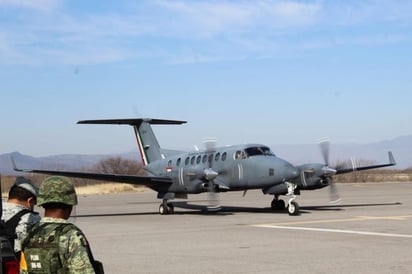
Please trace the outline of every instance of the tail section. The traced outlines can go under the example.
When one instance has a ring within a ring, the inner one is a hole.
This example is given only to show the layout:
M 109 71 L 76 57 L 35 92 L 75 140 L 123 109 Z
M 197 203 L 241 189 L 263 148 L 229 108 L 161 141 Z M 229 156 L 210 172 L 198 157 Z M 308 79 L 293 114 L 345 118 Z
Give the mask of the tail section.
M 177 125 L 185 123 L 187 121 L 169 120 L 156 119 L 146 118 L 140 118 L 138 119 L 115 119 L 93 120 L 84 120 L 78 121 L 78 124 L 107 124 L 128 125 L 133 126 L 139 150 L 144 165 L 157 160 L 162 159 L 160 150 L 160 146 L 154 133 L 150 125 Z

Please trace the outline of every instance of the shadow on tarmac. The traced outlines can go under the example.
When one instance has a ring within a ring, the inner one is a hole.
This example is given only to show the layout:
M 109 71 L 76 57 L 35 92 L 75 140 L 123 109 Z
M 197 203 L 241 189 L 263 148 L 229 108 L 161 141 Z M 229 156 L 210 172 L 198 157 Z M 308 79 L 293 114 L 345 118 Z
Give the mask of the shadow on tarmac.
M 174 215 L 190 215 L 221 216 L 232 215 L 236 213 L 248 213 L 271 214 L 287 214 L 287 210 L 273 210 L 269 207 L 262 208 L 234 206 L 221 206 L 220 210 L 216 211 L 208 211 L 207 206 L 203 205 L 190 204 L 187 202 L 173 202 L 175 209 Z M 300 206 L 300 214 L 311 214 L 312 211 L 341 211 L 347 208 L 360 207 L 368 207 L 391 206 L 401 205 L 403 203 L 397 202 L 392 203 L 384 203 L 362 204 L 349 204 L 329 205 L 307 206 Z M 70 217 L 75 218 L 100 217 L 132 216 L 159 215 L 157 211 L 155 212 L 142 212 L 122 213 L 118 213 L 73 215 Z M 176 209 L 187 209 L 192 211 L 176 211 Z

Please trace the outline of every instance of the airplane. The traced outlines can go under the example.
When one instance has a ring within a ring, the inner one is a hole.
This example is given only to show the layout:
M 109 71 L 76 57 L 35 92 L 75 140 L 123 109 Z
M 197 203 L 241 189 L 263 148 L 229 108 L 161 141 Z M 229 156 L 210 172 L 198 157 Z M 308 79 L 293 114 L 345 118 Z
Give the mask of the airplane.
M 163 200 L 158 209 L 161 215 L 174 214 L 174 204 L 168 200 L 177 199 L 187 199 L 189 194 L 209 193 L 210 205 L 206 208 L 210 211 L 216 211 L 220 209 L 216 193 L 231 191 L 244 191 L 244 196 L 247 190 L 256 189 L 261 189 L 263 193 L 275 196 L 271 203 L 272 210 L 283 210 L 287 208 L 289 215 L 300 215 L 299 205 L 295 200 L 302 190 L 312 190 L 330 186 L 332 195 L 336 192 L 332 178 L 333 175 L 362 170 L 392 166 L 396 164 L 393 155 L 389 152 L 389 163 L 385 164 L 339 169 L 334 169 L 329 166 L 328 156 L 329 152 L 329 142 L 320 143 L 325 164 L 313 163 L 295 166 L 287 161 L 276 156 L 268 146 L 260 144 L 245 144 L 215 147 L 215 142 L 208 140 L 205 149 L 179 153 L 168 156 L 163 155 L 161 148 L 152 128 L 152 125 L 181 125 L 187 121 L 145 118 L 134 118 L 130 119 L 116 119 L 80 120 L 76 124 L 95 124 L 128 125 L 133 127 L 144 170 L 147 172 L 146 176 L 127 175 L 39 169 L 22 169 L 17 167 L 13 157 L 12 162 L 15 171 L 46 174 L 106 181 L 127 183 L 137 185 L 143 185 L 157 192 L 157 198 Z M 287 204 L 279 198 L 282 194 L 289 197 Z

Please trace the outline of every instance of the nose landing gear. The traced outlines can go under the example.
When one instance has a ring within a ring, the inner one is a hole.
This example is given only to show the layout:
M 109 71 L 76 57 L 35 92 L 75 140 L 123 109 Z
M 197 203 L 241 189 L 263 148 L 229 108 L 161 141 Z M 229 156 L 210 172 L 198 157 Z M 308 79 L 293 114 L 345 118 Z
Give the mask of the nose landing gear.
M 295 193 L 294 192 L 297 186 L 298 185 L 288 182 L 287 183 L 288 193 L 285 195 L 290 196 L 290 198 L 288 202 L 288 211 L 289 215 L 294 216 L 295 216 L 299 215 L 300 211 L 299 204 L 295 201 L 296 197 Z

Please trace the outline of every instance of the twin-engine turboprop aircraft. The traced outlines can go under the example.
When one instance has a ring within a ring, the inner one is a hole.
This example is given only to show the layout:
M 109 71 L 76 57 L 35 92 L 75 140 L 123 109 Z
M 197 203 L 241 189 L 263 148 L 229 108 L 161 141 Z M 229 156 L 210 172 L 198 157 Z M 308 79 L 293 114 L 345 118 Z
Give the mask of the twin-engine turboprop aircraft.
M 163 200 L 159 207 L 159 214 L 173 214 L 174 206 L 169 200 L 176 198 L 187 199 L 187 194 L 195 194 L 206 192 L 210 192 L 210 200 L 215 202 L 209 206 L 209 210 L 218 210 L 219 206 L 216 202 L 215 193 L 230 191 L 246 191 L 250 189 L 261 189 L 264 194 L 270 194 L 274 196 L 270 208 L 279 210 L 287 208 L 290 215 L 299 215 L 299 207 L 295 194 L 300 194 L 300 190 L 309 190 L 322 188 L 330 185 L 333 195 L 335 188 L 331 177 L 336 174 L 396 165 L 391 152 L 389 152 L 389 164 L 375 165 L 346 169 L 334 169 L 330 167 L 328 162 L 329 144 L 325 142 L 321 143 L 325 164 L 308 164 L 296 166 L 276 156 L 269 147 L 261 144 L 234 145 L 216 148 L 211 142 L 204 151 L 183 152 L 166 157 L 162 155 L 160 147 L 151 125 L 177 125 L 187 123 L 183 121 L 155 119 L 139 119 L 82 120 L 77 124 L 106 124 L 129 125 L 134 128 L 139 150 L 147 176 L 138 176 L 128 175 L 32 169 L 19 169 L 12 158 L 14 171 L 38 173 L 125 183 L 147 186 L 158 193 L 158 198 Z M 290 197 L 286 207 L 284 201 L 279 199 L 279 195 L 286 195 Z

